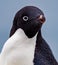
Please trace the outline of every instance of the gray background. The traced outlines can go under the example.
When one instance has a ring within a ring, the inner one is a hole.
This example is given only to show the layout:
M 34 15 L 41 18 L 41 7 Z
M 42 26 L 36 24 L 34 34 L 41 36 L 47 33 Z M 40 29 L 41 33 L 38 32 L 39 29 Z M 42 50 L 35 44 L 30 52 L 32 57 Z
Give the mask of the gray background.
M 0 0 L 0 52 L 1 50 L 3 46 L 3 45 L 7 39 L 8 39 L 10 30 L 12 25 L 13 19 L 15 15 L 16 12 L 20 9 L 25 6 L 31 5 L 39 7 L 42 11 L 43 10 L 44 13 L 46 17 L 46 21 L 42 28 L 42 34 L 45 39 L 48 43 L 54 55 L 58 62 L 58 0 Z

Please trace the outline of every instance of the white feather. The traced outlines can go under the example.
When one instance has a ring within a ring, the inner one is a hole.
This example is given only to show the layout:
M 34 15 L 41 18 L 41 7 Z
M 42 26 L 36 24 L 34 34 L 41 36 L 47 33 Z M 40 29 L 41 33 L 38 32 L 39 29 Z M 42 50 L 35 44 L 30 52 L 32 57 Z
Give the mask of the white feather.
M 0 55 L 0 65 L 33 65 L 34 52 L 35 48 L 36 40 L 36 34 L 33 38 L 29 38 L 27 37 L 22 29 L 18 29 L 13 36 L 10 37 L 6 42 L 4 46 Z

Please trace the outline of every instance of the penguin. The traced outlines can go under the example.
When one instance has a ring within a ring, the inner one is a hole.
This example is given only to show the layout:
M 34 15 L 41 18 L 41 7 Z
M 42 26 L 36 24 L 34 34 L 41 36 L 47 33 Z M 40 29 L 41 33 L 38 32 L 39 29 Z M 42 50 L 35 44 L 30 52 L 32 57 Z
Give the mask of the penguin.
M 13 22 L 12 28 L 11 29 L 9 38 L 5 43 L 1 52 L 0 57 L 0 65 L 58 65 L 58 64 L 55 58 L 54 57 L 52 52 L 49 46 L 42 36 L 41 30 L 42 26 L 46 19 L 44 14 L 41 9 L 37 8 L 39 7 L 31 6 L 27 6 L 25 7 L 24 7 L 18 11 L 15 15 Z

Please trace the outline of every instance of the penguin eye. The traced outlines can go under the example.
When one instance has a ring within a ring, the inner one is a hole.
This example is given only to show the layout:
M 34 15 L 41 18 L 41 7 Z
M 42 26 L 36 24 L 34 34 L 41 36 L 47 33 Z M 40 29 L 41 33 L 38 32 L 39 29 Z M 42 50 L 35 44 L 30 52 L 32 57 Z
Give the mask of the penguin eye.
M 26 21 L 28 21 L 28 16 L 23 16 L 23 20 Z

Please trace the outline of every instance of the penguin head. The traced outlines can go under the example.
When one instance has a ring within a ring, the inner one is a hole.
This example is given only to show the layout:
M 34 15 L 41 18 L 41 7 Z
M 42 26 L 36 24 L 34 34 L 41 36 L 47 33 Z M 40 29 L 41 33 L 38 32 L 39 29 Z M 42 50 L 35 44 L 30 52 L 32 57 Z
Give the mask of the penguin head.
M 10 36 L 12 36 L 18 28 L 21 28 L 24 32 L 28 38 L 31 38 L 35 36 L 37 32 L 41 29 L 42 25 L 45 21 L 45 17 L 43 13 L 39 8 L 32 6 L 27 6 L 23 8 L 17 12 L 14 18 L 13 24 L 12 28 L 10 32 Z

